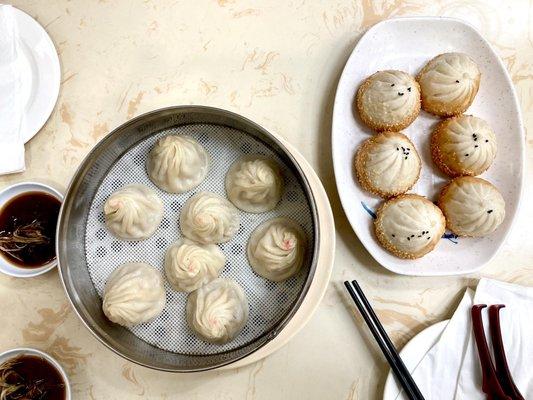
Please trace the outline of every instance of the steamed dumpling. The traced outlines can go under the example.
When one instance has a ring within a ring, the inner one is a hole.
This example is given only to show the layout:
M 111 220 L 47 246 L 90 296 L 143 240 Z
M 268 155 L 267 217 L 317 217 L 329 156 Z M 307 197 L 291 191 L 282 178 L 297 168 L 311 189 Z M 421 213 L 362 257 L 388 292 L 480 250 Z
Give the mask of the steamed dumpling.
M 165 272 L 167 277 L 173 288 L 179 291 L 191 292 L 218 277 L 226 262 L 226 258 L 223 252 L 217 245 L 211 244 L 203 245 L 187 239 L 182 239 L 169 247 L 165 256 Z
M 445 218 L 440 209 L 430 201 L 421 196 L 413 194 L 404 194 L 386 201 L 377 211 L 377 217 L 374 223 L 375 232 L 378 240 L 383 247 L 398 257 L 402 258 L 413 259 L 421 257 L 431 251 L 439 242 L 445 230 Z
M 180 216 L 180 225 L 182 233 L 188 238 L 203 244 L 211 244 L 227 242 L 234 236 L 239 227 L 240 220 L 238 210 L 227 200 L 216 194 L 208 192 L 200 192 L 191 197 L 185 204 Z
M 387 70 L 377 72 L 365 79 L 358 89 L 356 97 L 356 105 L 362 121 L 371 128 L 377 131 L 399 131 L 405 128 L 413 122 L 419 114 L 420 108 L 420 89 L 418 84 L 412 76 L 404 72 L 395 70 Z
M 124 187 L 111 195 L 104 204 L 104 212 L 106 225 L 113 234 L 118 237 L 127 240 L 142 240 L 152 236 L 158 227 L 163 217 L 163 202 L 154 191 L 143 185 L 137 184 L 133 184 Z
M 431 150 L 433 159 L 436 164 L 443 172 L 452 177 L 456 176 L 467 175 L 473 176 L 481 174 L 490 167 L 496 155 L 496 138 L 494 133 L 488 123 L 482 119 L 467 115 L 460 116 L 448 119 L 438 124 L 432 135 L 431 144 Z
M 442 191 L 439 198 L 439 206 L 446 217 L 448 227 L 451 231 L 460 236 L 470 236 L 477 237 L 489 234 L 496 230 L 503 221 L 505 217 L 505 202 L 501 194 L 496 187 L 489 182 L 480 178 L 470 177 L 466 176 L 453 179 Z
M 147 322 L 157 317 L 162 311 L 166 302 L 166 297 L 161 276 L 154 268 L 147 264 L 141 263 L 126 263 L 116 269 L 109 277 L 106 283 L 103 295 L 103 311 L 107 318 L 113 322 L 128 327 Z
M 475 62 L 467 55 L 463 53 L 444 53 L 434 58 L 428 62 L 417 76 L 417 80 L 420 84 L 422 96 L 422 107 L 424 110 L 439 116 L 450 116 L 462 114 L 472 103 L 478 91 L 481 77 L 481 73 Z
M 257 227 L 252 234 L 248 242 L 247 249 L 247 253 L 249 261 L 252 267 L 257 274 L 267 279 L 274 281 L 281 281 L 289 278 L 297 273 L 301 268 L 303 264 L 306 247 L 305 235 L 301 227 L 295 222 L 287 218 L 276 218 L 267 221 Z
M 247 299 L 243 290 L 237 283 L 229 279 L 218 278 L 190 294 L 187 301 L 186 311 L 188 324 L 199 337 L 208 342 L 216 344 L 224 344 L 230 341 L 239 334 L 247 322 L 249 314 L 249 308 Z
M 235 206 L 244 211 L 256 213 L 265 212 L 274 209 L 281 198 L 283 187 L 283 180 L 279 166 L 273 160 L 257 155 L 244 157 L 233 164 L 226 176 L 226 191 L 229 199 Z
M 208 154 L 201 144 L 191 137 L 186 135 L 170 135 L 159 139 L 149 154 L 147 162 L 147 171 L 150 178 L 159 188 L 168 192 L 175 193 L 183 193 L 197 186 L 204 180 L 209 168 L 209 158 Z
M 404 193 L 412 187 L 418 179 L 421 167 L 421 161 L 415 146 L 404 134 L 397 132 L 384 132 L 373 136 L 366 140 L 357 151 L 355 165 L 357 178 L 363 189 L 380 196 L 386 198 Z

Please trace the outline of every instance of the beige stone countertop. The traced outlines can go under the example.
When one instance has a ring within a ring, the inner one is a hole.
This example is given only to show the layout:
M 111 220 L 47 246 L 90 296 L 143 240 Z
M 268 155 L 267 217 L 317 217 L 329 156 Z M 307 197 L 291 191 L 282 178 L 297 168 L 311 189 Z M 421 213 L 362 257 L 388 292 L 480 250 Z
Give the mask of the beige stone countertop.
M 296 147 L 318 172 L 330 197 L 337 225 L 336 263 L 326 296 L 307 326 L 279 351 L 255 364 L 235 370 L 183 375 L 157 372 L 127 362 L 102 346 L 79 321 L 66 299 L 56 270 L 38 278 L 18 279 L 0 275 L 0 351 L 19 346 L 33 346 L 49 352 L 62 363 L 70 375 L 75 399 L 329 399 L 380 399 L 388 367 L 362 321 L 343 301 L 338 284 L 346 279 L 358 278 L 395 343 L 400 346 L 427 326 L 450 317 L 466 286 L 475 286 L 481 276 L 533 286 L 533 185 L 533 139 L 527 139 L 526 181 L 523 205 L 514 229 L 497 257 L 479 273 L 461 277 L 427 278 L 401 276 L 390 273 L 376 263 L 358 241 L 342 211 L 334 183 L 330 149 L 332 104 L 339 75 L 360 34 L 373 23 L 395 16 L 437 15 L 458 17 L 473 23 L 493 45 L 509 70 L 519 98 L 527 132 L 533 130 L 533 6 L 530 1 L 424 0 L 279 0 L 257 1 L 225 0 L 18 0 L 9 2 L 33 16 L 46 28 L 58 50 L 62 68 L 61 91 L 55 110 L 41 132 L 26 145 L 26 172 L 0 178 L 0 189 L 16 181 L 45 178 L 65 187 L 79 163 L 94 145 L 114 127 L 143 112 L 170 105 L 201 104 L 224 108 L 242 114 L 285 138 Z

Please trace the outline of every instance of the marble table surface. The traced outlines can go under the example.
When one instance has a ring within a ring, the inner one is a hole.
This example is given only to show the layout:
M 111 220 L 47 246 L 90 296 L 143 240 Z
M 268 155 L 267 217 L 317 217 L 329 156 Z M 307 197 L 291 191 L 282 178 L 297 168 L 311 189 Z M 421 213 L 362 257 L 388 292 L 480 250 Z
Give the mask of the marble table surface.
M 442 15 L 462 18 L 474 24 L 494 46 L 510 72 L 519 98 L 527 132 L 533 130 L 533 6 L 526 0 L 502 2 L 474 0 L 377 0 L 274 0 L 264 1 L 218 0 L 152 0 L 136 1 L 114 0 L 7 0 L 34 17 L 47 29 L 58 50 L 62 69 L 61 92 L 55 109 L 44 128 L 26 147 L 26 172 L 0 178 L 0 187 L 22 180 L 41 179 L 65 187 L 79 163 L 91 148 L 114 127 L 139 114 L 160 107 L 179 104 L 204 104 L 228 109 L 244 115 L 285 138 L 300 151 L 317 171 L 329 195 L 336 220 L 337 242 L 335 269 L 325 297 L 309 324 L 278 352 L 255 364 L 235 370 L 184 375 L 157 372 L 131 364 L 105 349 L 84 327 L 69 306 L 56 271 L 34 279 L 17 279 L 0 275 L 0 352 L 16 346 L 32 346 L 51 352 L 70 373 L 75 399 L 272 399 L 380 399 L 388 367 L 354 308 L 346 304 L 339 285 L 344 279 L 358 278 L 395 343 L 400 346 L 426 327 L 450 316 L 466 286 L 474 287 L 481 276 L 533 286 L 533 206 L 533 138 L 526 138 L 527 152 L 526 182 L 523 205 L 515 228 L 497 257 L 479 273 L 461 277 L 418 278 L 394 275 L 378 265 L 362 247 L 343 214 L 334 183 L 330 150 L 331 114 L 335 88 L 342 69 L 361 32 L 378 21 L 395 16 L 418 15 Z

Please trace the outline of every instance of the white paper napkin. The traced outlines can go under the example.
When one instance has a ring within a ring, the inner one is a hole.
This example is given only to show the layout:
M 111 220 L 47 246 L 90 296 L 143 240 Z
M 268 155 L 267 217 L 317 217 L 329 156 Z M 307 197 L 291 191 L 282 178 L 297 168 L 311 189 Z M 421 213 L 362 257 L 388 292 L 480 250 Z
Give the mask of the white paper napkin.
M 422 393 L 427 400 L 482 400 L 487 397 L 481 390 L 481 369 L 471 323 L 470 309 L 473 304 L 505 304 L 506 308 L 500 310 L 500 316 L 504 346 L 511 373 L 517 386 L 525 398 L 533 398 L 533 341 L 531 337 L 533 330 L 533 288 L 515 285 L 487 279 L 481 279 L 475 293 L 468 289 L 456 311 L 435 345 L 426 353 L 421 355 L 421 360 L 411 372 Z M 484 312 L 484 325 L 490 348 L 488 314 Z M 396 399 L 408 399 L 401 392 Z
M 500 311 L 500 320 L 504 347 L 510 371 L 514 381 L 524 398 L 533 399 L 533 340 L 531 336 L 533 332 L 533 287 L 527 287 L 486 279 L 482 279 L 478 285 L 474 299 L 474 304 L 506 304 L 505 308 Z M 469 336 L 456 393 L 455 399 L 483 400 L 487 397 L 481 390 L 482 375 L 474 336 L 472 332 Z M 483 318 L 486 337 L 490 344 L 488 329 L 489 330 L 488 313 L 484 312 Z
M 474 293 L 471 289 L 467 289 L 457 309 L 445 328 L 436 344 L 425 354 L 420 354 L 421 359 L 414 369 L 410 371 L 419 388 L 426 399 L 453 399 L 455 394 L 460 369 L 463 358 L 463 351 L 468 342 L 468 336 L 457 333 L 471 329 L 470 310 L 473 303 Z M 396 399 L 409 399 L 402 391 Z M 457 351 L 451 351 L 451 349 L 457 349 Z
M 13 7 L 6 5 L 0 5 L 0 128 L 0 174 L 5 174 L 23 171 L 25 167 L 24 160 L 24 143 L 21 135 L 22 107 L 21 90 L 22 84 L 21 79 L 20 56 L 17 25 L 13 13 Z

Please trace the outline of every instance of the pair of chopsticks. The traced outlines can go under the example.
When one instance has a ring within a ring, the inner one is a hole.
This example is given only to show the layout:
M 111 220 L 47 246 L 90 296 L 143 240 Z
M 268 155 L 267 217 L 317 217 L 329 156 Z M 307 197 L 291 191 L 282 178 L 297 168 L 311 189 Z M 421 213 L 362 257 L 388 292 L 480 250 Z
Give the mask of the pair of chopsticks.
M 494 363 L 491 357 L 485 335 L 481 311 L 488 306 L 484 304 L 473 305 L 471 311 L 472 321 L 475 338 L 482 371 L 482 389 L 489 400 L 524 400 L 513 380 L 509 370 L 502 339 L 499 312 L 506 305 L 491 305 L 488 310 L 489 314 L 489 330 L 492 342 L 494 353 Z
M 353 282 L 345 281 L 344 284 L 347 290 L 357 307 L 387 360 L 392 370 L 407 396 L 411 400 L 424 400 L 424 398 L 387 334 L 356 280 L 351 281 Z

